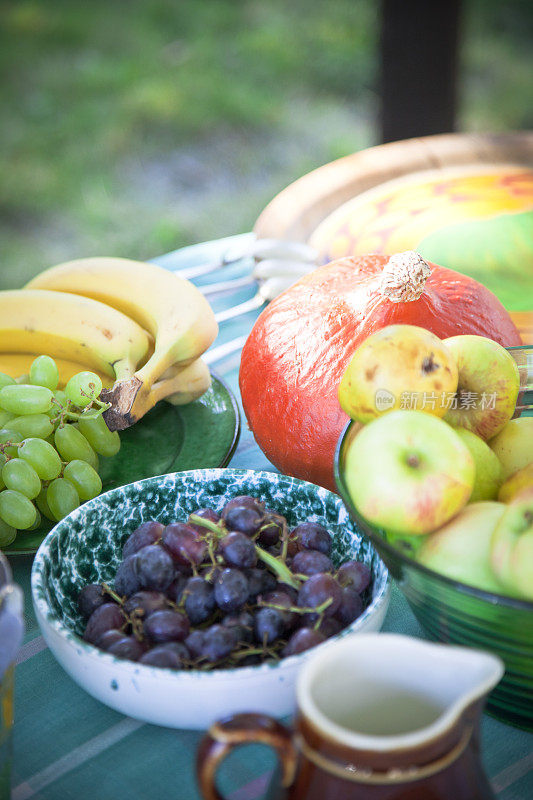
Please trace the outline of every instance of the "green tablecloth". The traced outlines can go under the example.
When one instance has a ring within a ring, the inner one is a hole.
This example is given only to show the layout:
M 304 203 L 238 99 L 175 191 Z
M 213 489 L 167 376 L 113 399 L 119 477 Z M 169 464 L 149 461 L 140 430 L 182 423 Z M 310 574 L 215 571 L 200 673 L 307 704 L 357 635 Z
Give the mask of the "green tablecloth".
M 199 800 L 194 774 L 194 759 L 201 732 L 165 729 L 142 723 L 120 715 L 93 699 L 75 684 L 56 662 L 42 639 L 33 614 L 30 590 L 31 558 L 18 557 L 11 560 L 16 580 L 24 591 L 27 632 L 16 671 L 13 790 L 13 800 L 70 800 L 132 800 L 159 799 Z M 530 800 L 533 796 L 533 735 L 505 725 L 485 715 L 482 728 L 483 758 L 498 800 Z M 233 754 L 221 771 L 221 786 L 232 800 L 254 800 L 261 797 L 275 759 L 266 748 L 251 746 Z M 399 591 L 395 586 L 384 629 L 422 637 L 419 626 Z M 191 247 L 156 260 L 164 266 L 181 267 L 216 257 L 227 248 L 229 240 Z M 239 446 L 231 462 L 234 467 L 275 470 L 255 444 L 243 418 L 243 427 Z M 222 325 L 219 341 L 223 342 L 248 332 L 257 313 L 252 313 Z M 217 372 L 224 377 L 238 398 L 238 353 L 217 365 Z M 242 274 L 251 265 L 239 264 L 196 282 L 213 282 Z M 234 295 L 218 298 L 212 303 L 217 310 L 234 304 L 255 293 L 253 287 Z

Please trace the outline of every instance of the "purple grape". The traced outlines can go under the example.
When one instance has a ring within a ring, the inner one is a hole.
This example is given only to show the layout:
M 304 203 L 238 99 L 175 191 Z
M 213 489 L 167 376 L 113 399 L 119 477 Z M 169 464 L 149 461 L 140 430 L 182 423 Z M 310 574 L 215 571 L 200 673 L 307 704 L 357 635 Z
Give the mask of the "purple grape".
M 231 653 L 235 646 L 235 636 L 231 629 L 220 625 L 213 625 L 204 632 L 203 643 L 201 652 L 201 656 L 211 663 L 224 659 Z
M 235 636 L 236 643 L 250 643 L 253 639 L 254 620 L 252 615 L 248 611 L 243 611 L 238 614 L 232 615 L 228 615 L 223 619 L 222 624 L 225 627 L 231 628 Z
M 224 506 L 221 513 L 222 518 L 226 520 L 227 513 L 236 507 L 241 508 L 243 507 L 251 509 L 262 515 L 264 512 L 264 504 L 257 499 L 247 495 L 243 495 L 241 496 L 236 496 L 228 501 Z
M 176 574 L 176 576 L 172 582 L 169 586 L 166 591 L 166 595 L 170 601 L 179 604 L 181 600 L 183 592 L 188 580 L 188 578 L 180 574 Z
M 188 566 L 201 564 L 207 552 L 207 543 L 200 538 L 198 533 L 193 527 L 183 523 L 173 523 L 165 527 L 162 537 L 162 542 L 163 546 L 168 552 L 175 563 Z
M 178 656 L 174 652 L 165 649 L 162 647 L 155 647 L 144 653 L 139 659 L 140 664 L 163 668 L 178 669 L 182 668 L 182 663 Z
M 338 634 L 345 626 L 336 617 L 323 617 L 320 622 L 318 626 L 317 630 L 325 636 L 326 639 Z
M 278 583 L 269 591 L 276 591 L 283 592 L 291 598 L 293 606 L 298 606 L 298 589 L 295 589 L 294 586 L 291 586 L 287 583 Z
M 223 612 L 228 613 L 234 612 L 240 610 L 245 604 L 248 598 L 249 592 L 249 586 L 247 578 L 240 570 L 233 568 L 228 568 L 223 570 L 217 578 L 214 585 L 214 594 L 217 605 Z
M 200 630 L 193 630 L 187 637 L 185 640 L 185 644 L 188 650 L 193 658 L 199 658 L 202 652 L 204 641 L 204 631 Z
M 266 593 L 275 589 L 277 585 L 276 577 L 266 569 L 256 568 L 251 568 L 244 571 L 244 573 L 248 579 L 249 591 L 248 599 L 252 602 L 256 599 L 258 595 Z
M 200 508 L 191 513 L 216 524 L 220 520 L 220 516 L 217 512 L 210 508 Z M 202 535 L 205 534 L 208 529 L 196 523 L 190 521 L 190 516 L 186 524 L 198 533 Z
M 277 544 L 279 541 L 283 531 L 283 524 L 284 518 L 272 512 L 267 512 L 264 516 L 257 542 L 261 547 L 271 547 Z
M 317 550 L 302 550 L 295 555 L 292 561 L 291 566 L 292 572 L 311 576 L 315 574 L 333 571 L 333 564 L 327 555 Z
M 342 594 L 341 588 L 332 575 L 325 573 L 320 573 L 310 577 L 303 585 L 298 594 L 298 606 L 303 607 L 316 608 L 320 606 L 327 600 L 331 599 L 331 603 L 324 611 L 325 616 L 333 616 L 341 604 Z
M 137 592 L 129 597 L 124 604 L 124 610 L 126 614 L 130 616 L 135 612 L 141 615 L 145 620 L 151 613 L 168 608 L 168 602 L 167 598 L 162 592 L 150 591 L 145 590 Z
M 213 613 L 216 607 L 213 587 L 200 577 L 192 577 L 187 582 L 183 591 L 185 602 L 184 608 L 189 620 L 192 625 L 197 625 L 207 620 Z
M 106 648 L 107 652 L 117 657 L 127 659 L 133 661 L 137 661 L 143 654 L 146 650 L 146 648 L 132 636 L 127 636 L 123 635 L 122 638 L 116 641 Z
M 164 667 L 176 669 L 180 669 L 186 666 L 186 662 L 190 660 L 190 653 L 186 646 L 180 642 L 173 641 L 155 646 L 146 653 L 139 659 L 140 663 L 147 664 L 153 666 Z
M 98 607 L 109 601 L 109 597 L 100 584 L 88 584 L 80 592 L 78 596 L 78 609 L 83 618 L 87 620 Z
M 160 643 L 172 641 L 182 641 L 189 635 L 189 622 L 186 616 L 179 612 L 171 610 L 157 611 L 150 615 L 144 624 L 144 631 L 147 637 L 154 642 Z
M 262 644 L 270 644 L 280 637 L 285 627 L 281 612 L 272 608 L 259 608 L 254 615 L 254 632 L 256 640 Z
M 363 608 L 363 603 L 360 595 L 351 587 L 344 587 L 342 590 L 342 596 L 340 605 L 335 614 L 335 617 L 341 622 L 343 626 L 347 626 L 361 615 Z
M 237 531 L 245 534 L 250 537 L 257 533 L 263 521 L 263 515 L 252 508 L 241 506 L 234 506 L 227 513 L 223 512 L 223 517 L 229 531 Z
M 168 552 L 162 547 L 158 545 L 148 545 L 136 554 L 134 568 L 137 575 L 141 588 L 163 592 L 168 588 L 172 581 L 175 573 L 172 559 Z
M 344 563 L 338 570 L 337 575 L 337 579 L 341 586 L 349 586 L 358 593 L 361 593 L 369 586 L 371 578 L 371 569 L 367 564 L 361 561 L 351 560 Z
M 123 639 L 125 635 L 124 632 L 116 629 L 111 629 L 106 631 L 99 637 L 95 643 L 97 647 L 103 650 L 108 650 L 110 646 Z
M 325 641 L 326 638 L 324 634 L 311 628 L 304 627 L 297 630 L 291 637 L 282 651 L 282 656 L 287 657 L 301 653 Z
M 182 661 L 186 661 L 190 660 L 190 654 L 189 650 L 186 645 L 182 642 L 175 641 L 171 641 L 157 646 L 159 648 L 175 653 Z
M 331 548 L 331 538 L 328 530 L 318 523 L 314 522 L 303 522 L 291 531 L 291 537 L 295 537 L 299 542 L 303 548 L 321 552 L 326 555 L 329 555 Z
M 252 540 L 243 533 L 239 532 L 231 532 L 219 541 L 219 550 L 226 564 L 239 568 L 250 568 L 255 566 L 257 562 L 257 556 L 255 546 Z
M 288 593 L 281 589 L 277 589 L 261 597 L 261 601 L 264 603 L 278 606 L 282 606 L 286 609 L 290 609 L 294 604 L 292 599 Z M 297 626 L 301 615 L 294 611 L 277 609 L 282 619 L 285 630 L 289 630 Z
M 161 537 L 164 527 L 161 523 L 154 521 L 148 521 L 141 524 L 128 538 L 124 544 L 122 554 L 124 559 L 148 545 L 152 545 Z
M 126 557 L 119 566 L 115 576 L 114 585 L 116 592 L 122 596 L 129 596 L 141 589 L 141 582 L 136 571 L 136 561 L 139 555 L 135 553 Z
M 108 602 L 98 607 L 92 614 L 87 623 L 83 638 L 91 644 L 95 644 L 104 632 L 113 629 L 119 629 L 123 627 L 127 620 L 120 606 L 115 603 Z

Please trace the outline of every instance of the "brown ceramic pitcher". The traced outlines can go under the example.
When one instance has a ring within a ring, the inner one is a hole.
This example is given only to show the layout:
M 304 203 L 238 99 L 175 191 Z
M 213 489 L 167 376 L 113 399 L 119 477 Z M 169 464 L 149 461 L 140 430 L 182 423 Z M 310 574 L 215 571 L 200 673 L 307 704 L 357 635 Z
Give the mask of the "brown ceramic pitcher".
M 277 751 L 282 772 L 270 786 L 269 798 L 293 800 L 493 800 L 494 796 L 482 767 L 479 748 L 479 722 L 484 699 L 503 676 L 503 664 L 497 657 L 477 650 L 433 644 L 409 637 L 391 634 L 355 634 L 319 649 L 304 665 L 297 680 L 297 714 L 292 731 L 264 714 L 238 714 L 215 723 L 201 742 L 197 760 L 198 781 L 205 800 L 224 800 L 216 787 L 216 769 L 231 750 L 242 744 L 258 742 L 272 746 Z

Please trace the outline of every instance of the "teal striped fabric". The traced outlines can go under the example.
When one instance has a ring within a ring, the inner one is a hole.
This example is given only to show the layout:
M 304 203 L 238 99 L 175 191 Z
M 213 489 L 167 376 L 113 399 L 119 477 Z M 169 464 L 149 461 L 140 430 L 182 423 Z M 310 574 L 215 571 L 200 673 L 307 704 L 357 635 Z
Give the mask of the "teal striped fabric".
M 24 591 L 27 634 L 19 655 L 16 675 L 13 787 L 13 800 L 149 800 L 199 800 L 194 773 L 195 753 L 202 732 L 172 730 L 141 723 L 116 713 L 89 696 L 70 679 L 54 659 L 41 637 L 31 606 L 30 581 L 31 557 L 11 558 L 15 578 Z M 485 715 L 482 727 L 483 758 L 498 800 L 530 800 L 533 796 L 533 735 L 505 725 Z M 262 746 L 249 746 L 233 754 L 221 768 L 220 788 L 230 800 L 258 800 L 262 797 L 275 763 L 271 752 Z M 169 254 L 155 261 L 169 268 L 191 266 L 219 256 L 235 241 L 234 237 Z M 422 637 L 421 629 L 395 586 L 384 629 Z M 254 443 L 252 436 L 243 423 L 240 444 L 230 464 L 235 467 L 275 470 Z M 222 325 L 218 344 L 249 332 L 258 312 L 254 312 Z M 238 352 L 216 366 L 216 370 L 229 384 L 238 398 Z M 199 284 L 241 276 L 251 266 L 242 263 L 194 281 Z M 218 310 L 242 301 L 255 292 L 249 287 L 229 296 L 216 298 L 212 305 Z

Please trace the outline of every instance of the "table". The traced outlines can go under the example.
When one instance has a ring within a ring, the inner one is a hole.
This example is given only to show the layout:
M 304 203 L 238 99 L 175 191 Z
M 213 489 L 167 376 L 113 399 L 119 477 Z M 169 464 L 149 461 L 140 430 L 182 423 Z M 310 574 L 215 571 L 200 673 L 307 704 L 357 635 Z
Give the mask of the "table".
M 143 800 L 152 796 L 156 800 L 199 800 L 194 774 L 194 757 L 202 732 L 167 729 L 150 725 L 125 717 L 96 701 L 75 684 L 56 662 L 42 639 L 31 606 L 30 578 L 31 557 L 11 558 L 15 579 L 22 587 L 25 598 L 26 638 L 19 655 L 16 677 L 13 788 L 13 800 L 93 800 Z M 482 742 L 485 765 L 499 800 L 527 800 L 533 797 L 533 735 L 505 725 L 485 715 L 482 726 Z M 248 746 L 230 757 L 221 770 L 221 788 L 231 800 L 259 800 L 275 763 L 273 753 L 260 746 Z M 155 261 L 168 268 L 194 265 L 219 256 L 228 247 L 252 235 L 246 234 L 171 253 Z M 384 630 L 419 636 L 423 634 L 398 589 L 394 587 Z M 230 464 L 234 467 L 275 470 L 259 450 L 243 419 L 241 440 Z M 249 331 L 258 312 L 253 312 L 222 325 L 218 342 L 228 341 Z M 238 351 L 217 366 L 217 371 L 230 385 L 238 400 Z M 199 284 L 243 275 L 251 265 L 243 263 L 195 281 Z M 249 286 L 236 294 L 212 300 L 215 310 L 233 305 L 255 293 Z

